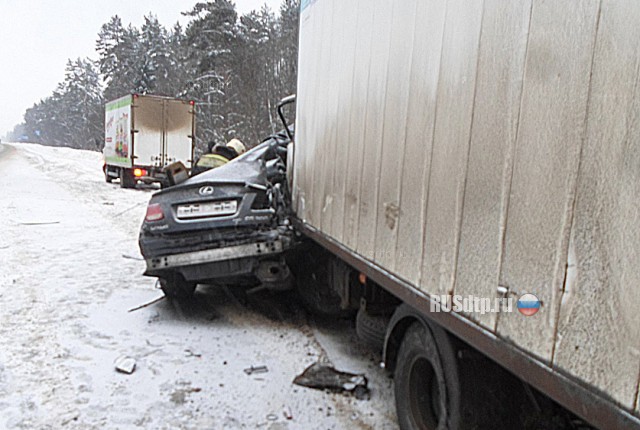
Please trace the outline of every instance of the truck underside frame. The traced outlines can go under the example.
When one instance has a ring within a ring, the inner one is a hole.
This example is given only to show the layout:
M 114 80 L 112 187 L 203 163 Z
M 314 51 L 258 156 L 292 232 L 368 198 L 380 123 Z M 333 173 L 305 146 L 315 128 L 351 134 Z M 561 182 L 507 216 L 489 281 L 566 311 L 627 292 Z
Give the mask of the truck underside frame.
M 434 322 L 441 326 L 534 387 L 544 393 L 564 407 L 601 429 L 636 430 L 640 427 L 640 419 L 618 406 L 611 398 L 592 387 L 587 386 L 557 370 L 553 370 L 545 364 L 487 330 L 458 314 L 451 312 L 431 312 L 431 299 L 405 281 L 395 276 L 379 266 L 354 253 L 333 239 L 298 219 L 294 219 L 294 225 L 299 231 L 366 276 Z

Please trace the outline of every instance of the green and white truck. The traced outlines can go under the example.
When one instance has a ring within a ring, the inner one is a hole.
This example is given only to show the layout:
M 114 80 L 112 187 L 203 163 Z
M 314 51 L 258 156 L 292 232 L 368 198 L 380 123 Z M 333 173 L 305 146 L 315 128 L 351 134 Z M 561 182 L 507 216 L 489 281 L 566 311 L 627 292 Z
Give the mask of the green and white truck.
M 193 161 L 195 141 L 195 103 L 174 98 L 150 95 L 130 94 L 107 103 L 105 109 L 104 172 L 107 183 L 119 177 L 121 188 L 133 188 L 138 181 L 165 183 L 167 178 L 163 168 L 173 163 L 180 162 L 189 170 Z

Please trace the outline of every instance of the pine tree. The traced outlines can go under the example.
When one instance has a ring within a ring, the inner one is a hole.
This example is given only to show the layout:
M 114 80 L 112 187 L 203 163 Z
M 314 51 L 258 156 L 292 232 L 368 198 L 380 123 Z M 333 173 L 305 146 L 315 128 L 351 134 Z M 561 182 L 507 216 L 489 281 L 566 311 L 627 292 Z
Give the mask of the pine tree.
M 116 15 L 111 18 L 109 22 L 103 25 L 99 33 L 96 43 L 96 51 L 99 56 L 99 71 L 105 80 L 111 80 L 118 71 L 121 59 L 119 55 L 119 45 L 123 42 L 125 30 L 119 17 Z
M 195 74 L 194 69 L 188 60 L 188 52 L 185 33 L 179 23 L 176 23 L 172 29 L 168 32 L 167 43 L 167 62 L 166 66 L 168 75 L 166 81 L 166 94 L 178 97 L 186 97 L 188 82 L 192 80 Z
M 64 120 L 67 133 L 66 140 L 72 147 L 87 149 L 93 149 L 101 141 L 102 129 L 102 107 L 103 101 L 99 75 L 93 62 L 88 59 L 78 59 L 74 61 L 68 60 L 64 82 L 58 88 L 60 102 L 63 110 L 60 114 Z
M 97 63 L 80 59 L 68 62 L 64 80 L 53 93 L 26 111 L 24 124 L 13 131 L 26 134 L 29 140 L 55 145 L 63 145 L 94 149 L 97 141 L 102 142 L 104 101 L 114 99 L 130 93 L 157 94 L 193 99 L 197 101 L 198 140 L 201 150 L 209 140 L 226 141 L 233 137 L 241 138 L 249 147 L 257 144 L 264 136 L 282 127 L 274 114 L 275 105 L 280 98 L 295 92 L 296 80 L 299 0 L 284 0 L 276 16 L 267 6 L 238 18 L 234 3 L 228 0 L 215 0 L 198 3 L 184 15 L 192 18 L 184 30 L 178 23 L 170 31 L 162 26 L 154 15 L 149 14 L 141 28 L 125 27 L 117 14 L 101 27 L 96 41 Z

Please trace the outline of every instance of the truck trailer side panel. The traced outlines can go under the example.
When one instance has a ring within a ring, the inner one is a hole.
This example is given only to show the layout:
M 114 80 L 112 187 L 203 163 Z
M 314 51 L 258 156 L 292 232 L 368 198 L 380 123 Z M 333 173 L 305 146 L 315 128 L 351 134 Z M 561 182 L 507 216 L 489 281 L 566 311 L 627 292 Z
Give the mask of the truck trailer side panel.
M 334 108 L 335 98 L 325 95 L 325 103 L 318 103 L 314 99 L 313 117 L 309 118 L 312 124 L 310 133 L 322 133 L 322 142 L 327 142 L 323 151 L 318 151 L 314 148 L 308 148 L 307 157 L 307 165 L 310 178 L 306 181 L 307 187 L 305 192 L 309 194 L 308 201 L 313 204 L 309 207 L 310 216 L 320 224 L 324 201 L 320 197 L 324 192 L 324 188 L 326 157 L 332 141 L 329 128 L 331 124 L 327 117 Z M 314 51 L 318 56 L 317 68 L 315 77 L 318 82 L 313 85 L 313 89 L 316 93 L 321 88 L 326 92 L 331 88 L 330 81 L 330 66 L 336 62 L 331 57 L 332 42 L 318 39 Z M 316 31 L 321 31 L 322 26 L 330 26 L 334 19 L 334 10 L 336 6 L 332 3 L 318 4 L 318 18 L 319 22 L 316 26 Z M 324 126 L 321 130 L 319 126 Z
M 441 72 L 438 84 L 437 106 L 429 184 L 426 202 L 426 213 L 422 268 L 420 285 L 431 294 L 452 294 L 454 290 L 455 271 L 467 160 L 477 71 L 479 41 L 482 18 L 482 2 L 468 2 L 464 0 L 452 0 L 447 3 L 445 30 L 442 48 Z
M 105 105 L 105 145 L 104 150 L 105 162 L 110 165 L 128 168 L 132 167 L 132 162 L 130 154 L 132 142 L 131 137 L 132 96 L 128 95 L 110 102 Z
M 351 98 L 347 100 L 348 105 L 346 110 L 349 115 L 344 119 L 349 122 L 348 135 L 341 136 L 342 146 L 342 154 L 346 154 L 347 161 L 345 191 L 345 197 L 343 219 L 343 242 L 353 249 L 357 248 L 359 221 L 360 191 L 363 185 L 362 168 L 364 155 L 367 145 L 364 139 L 364 132 L 366 124 L 366 107 L 368 103 L 369 63 L 372 42 L 374 9 L 366 6 L 369 0 L 359 0 L 357 4 L 358 10 L 355 28 L 355 34 L 350 34 L 345 43 L 352 44 L 356 47 L 353 60 Z
M 518 128 L 523 80 L 514 78 L 523 76 L 532 1 L 506 2 L 499 0 L 485 0 L 484 6 L 475 101 L 475 105 L 483 108 L 474 109 L 471 130 L 471 139 L 463 206 L 463 216 L 460 234 L 455 292 L 460 295 L 473 295 L 479 297 L 500 297 L 497 287 L 499 283 L 503 243 L 513 164 L 513 154 Z M 495 330 L 498 318 L 496 313 L 469 314 L 469 317 L 491 330 Z
M 458 0 L 413 2 L 376 0 L 354 10 L 339 0 L 304 1 L 301 13 L 299 95 L 293 203 L 301 220 L 396 277 L 408 281 L 416 290 L 429 294 L 468 294 L 495 298 L 499 287 L 506 287 L 513 299 L 528 291 L 542 299 L 542 310 L 534 317 L 503 313 L 498 316 L 467 316 L 555 370 L 566 372 L 631 411 L 637 409 L 640 351 L 638 327 L 640 247 L 640 167 L 637 27 L 640 22 L 640 3 L 593 0 L 558 2 L 534 0 L 467 2 Z M 336 171 L 336 157 L 347 157 L 346 183 Z M 340 76 L 350 70 L 341 54 L 354 51 L 353 77 Z M 357 37 L 335 28 L 355 26 Z M 356 49 L 335 49 L 343 43 L 358 44 Z M 337 93 L 352 81 L 354 90 Z M 343 210 L 343 222 L 334 222 Z
M 395 270 L 399 273 L 404 273 L 408 280 L 414 284 L 419 284 L 422 260 L 422 247 L 424 234 L 426 210 L 425 202 L 428 190 L 436 109 L 437 91 L 442 53 L 442 40 L 444 33 L 446 3 L 439 0 L 418 1 L 416 13 L 415 28 L 411 58 L 410 88 L 406 124 L 406 136 L 404 144 L 404 155 L 401 175 L 397 175 L 401 181 L 400 187 L 399 207 L 401 211 L 397 220 L 398 225 L 395 247 Z M 404 216 L 410 212 L 413 216 Z
M 517 313 L 501 315 L 497 331 L 547 362 L 551 360 L 565 270 L 580 150 L 584 136 L 588 93 L 599 0 L 580 2 L 534 2 L 532 12 L 522 94 L 522 99 L 509 201 L 504 250 L 500 282 L 516 297 L 529 292 L 535 293 L 543 305 L 536 318 L 523 318 Z
M 408 0 L 394 4 L 392 19 L 391 46 L 386 85 L 387 100 L 384 106 L 383 118 L 394 118 L 394 120 L 384 122 L 382 139 L 380 175 L 375 178 L 379 181 L 378 188 L 378 200 L 385 203 L 384 217 L 378 213 L 375 225 L 371 225 L 375 243 L 375 259 L 391 269 L 395 266 L 398 212 L 399 208 L 401 177 L 398 173 L 402 171 L 406 140 L 407 122 L 408 114 L 414 39 L 416 32 L 417 0 Z
M 389 70 L 388 66 L 391 52 L 391 33 L 390 29 L 393 23 L 393 9 L 394 3 L 383 0 L 377 0 L 370 5 L 374 12 L 372 41 L 370 56 L 370 65 L 368 73 L 368 86 L 367 103 L 364 107 L 366 114 L 366 124 L 364 130 L 364 148 L 359 201 L 359 222 L 357 247 L 358 253 L 374 260 L 375 248 L 375 229 L 377 217 L 378 198 L 384 127 L 384 111 L 387 100 L 387 83 Z M 339 115 L 348 115 L 347 110 Z M 326 198 L 332 199 L 329 193 Z M 383 32 L 379 29 L 388 29 Z M 393 143 L 399 145 L 398 141 Z
M 634 0 L 615 1 L 607 0 L 602 3 L 591 82 L 586 135 L 583 145 L 569 253 L 567 280 L 564 287 L 553 365 L 567 370 L 611 393 L 623 404 L 630 405 L 637 400 L 638 386 L 629 382 L 638 380 L 640 361 L 640 321 L 638 309 L 640 292 L 640 135 L 640 45 L 640 9 Z
M 309 59 L 305 64 L 299 64 L 298 69 L 298 76 L 304 76 L 311 83 L 303 87 L 299 88 L 297 94 L 299 108 L 298 113 L 304 116 L 303 122 L 308 125 L 306 130 L 296 132 L 298 138 L 310 140 L 306 138 L 312 129 L 311 122 L 315 116 L 315 104 L 311 97 L 315 93 L 310 84 L 318 81 L 317 65 L 319 61 L 318 56 Z M 292 180 L 292 200 L 297 205 L 293 208 L 297 213 L 306 212 L 303 201 L 307 200 L 308 195 L 298 195 L 297 193 L 301 192 L 310 193 L 309 186 L 306 181 L 313 175 L 308 174 L 312 166 L 308 165 L 308 161 L 306 155 L 310 148 L 302 146 L 295 151 L 295 167 L 308 173 L 307 176 L 294 174 Z M 299 39 L 299 50 L 314 52 L 320 41 L 312 38 Z M 308 26 L 319 25 L 317 18 L 312 21 L 308 19 L 305 21 L 301 20 L 299 26 Z
M 317 160 L 319 169 L 316 170 L 318 180 L 317 187 L 319 195 L 336 197 L 327 191 L 334 189 L 334 177 L 337 160 L 336 158 L 337 144 L 336 140 L 339 117 L 335 117 L 331 114 L 339 108 L 339 89 L 346 76 L 340 70 L 342 63 L 343 52 L 341 36 L 345 27 L 334 27 L 334 36 L 328 44 L 327 61 L 327 68 L 332 72 L 326 78 L 326 85 L 327 96 L 330 101 L 327 105 L 321 106 L 324 110 L 323 132 L 327 143 L 324 147 L 321 158 Z M 317 215 L 323 228 L 328 231 L 332 231 L 332 219 L 333 199 L 327 197 L 320 206 L 316 206 Z M 329 25 L 341 16 L 344 16 L 345 2 L 332 3 L 328 17 L 330 17 Z

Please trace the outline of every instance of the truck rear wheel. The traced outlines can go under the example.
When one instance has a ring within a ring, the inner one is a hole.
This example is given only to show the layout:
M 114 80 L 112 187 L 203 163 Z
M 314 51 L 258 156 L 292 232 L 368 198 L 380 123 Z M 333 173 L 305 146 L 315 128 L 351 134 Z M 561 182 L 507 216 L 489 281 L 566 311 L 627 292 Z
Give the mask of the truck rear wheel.
M 105 181 L 108 183 L 112 183 L 113 179 L 114 178 L 110 176 L 108 166 L 105 165 L 103 168 L 104 175 L 105 177 Z
M 459 430 L 461 417 L 460 402 L 460 389 L 455 365 L 456 357 L 450 345 L 440 345 L 431 330 L 421 323 L 415 322 L 407 330 L 398 353 L 394 377 L 396 406 L 400 428 L 404 430 L 434 430 L 438 429 Z
M 134 176 L 132 171 L 130 169 L 122 168 L 120 171 L 120 184 L 121 188 L 134 188 L 136 184 L 136 180 Z
M 174 299 L 187 299 L 192 297 L 198 284 L 195 282 L 186 281 L 182 275 L 178 274 L 171 274 L 159 279 L 160 287 L 167 298 Z

